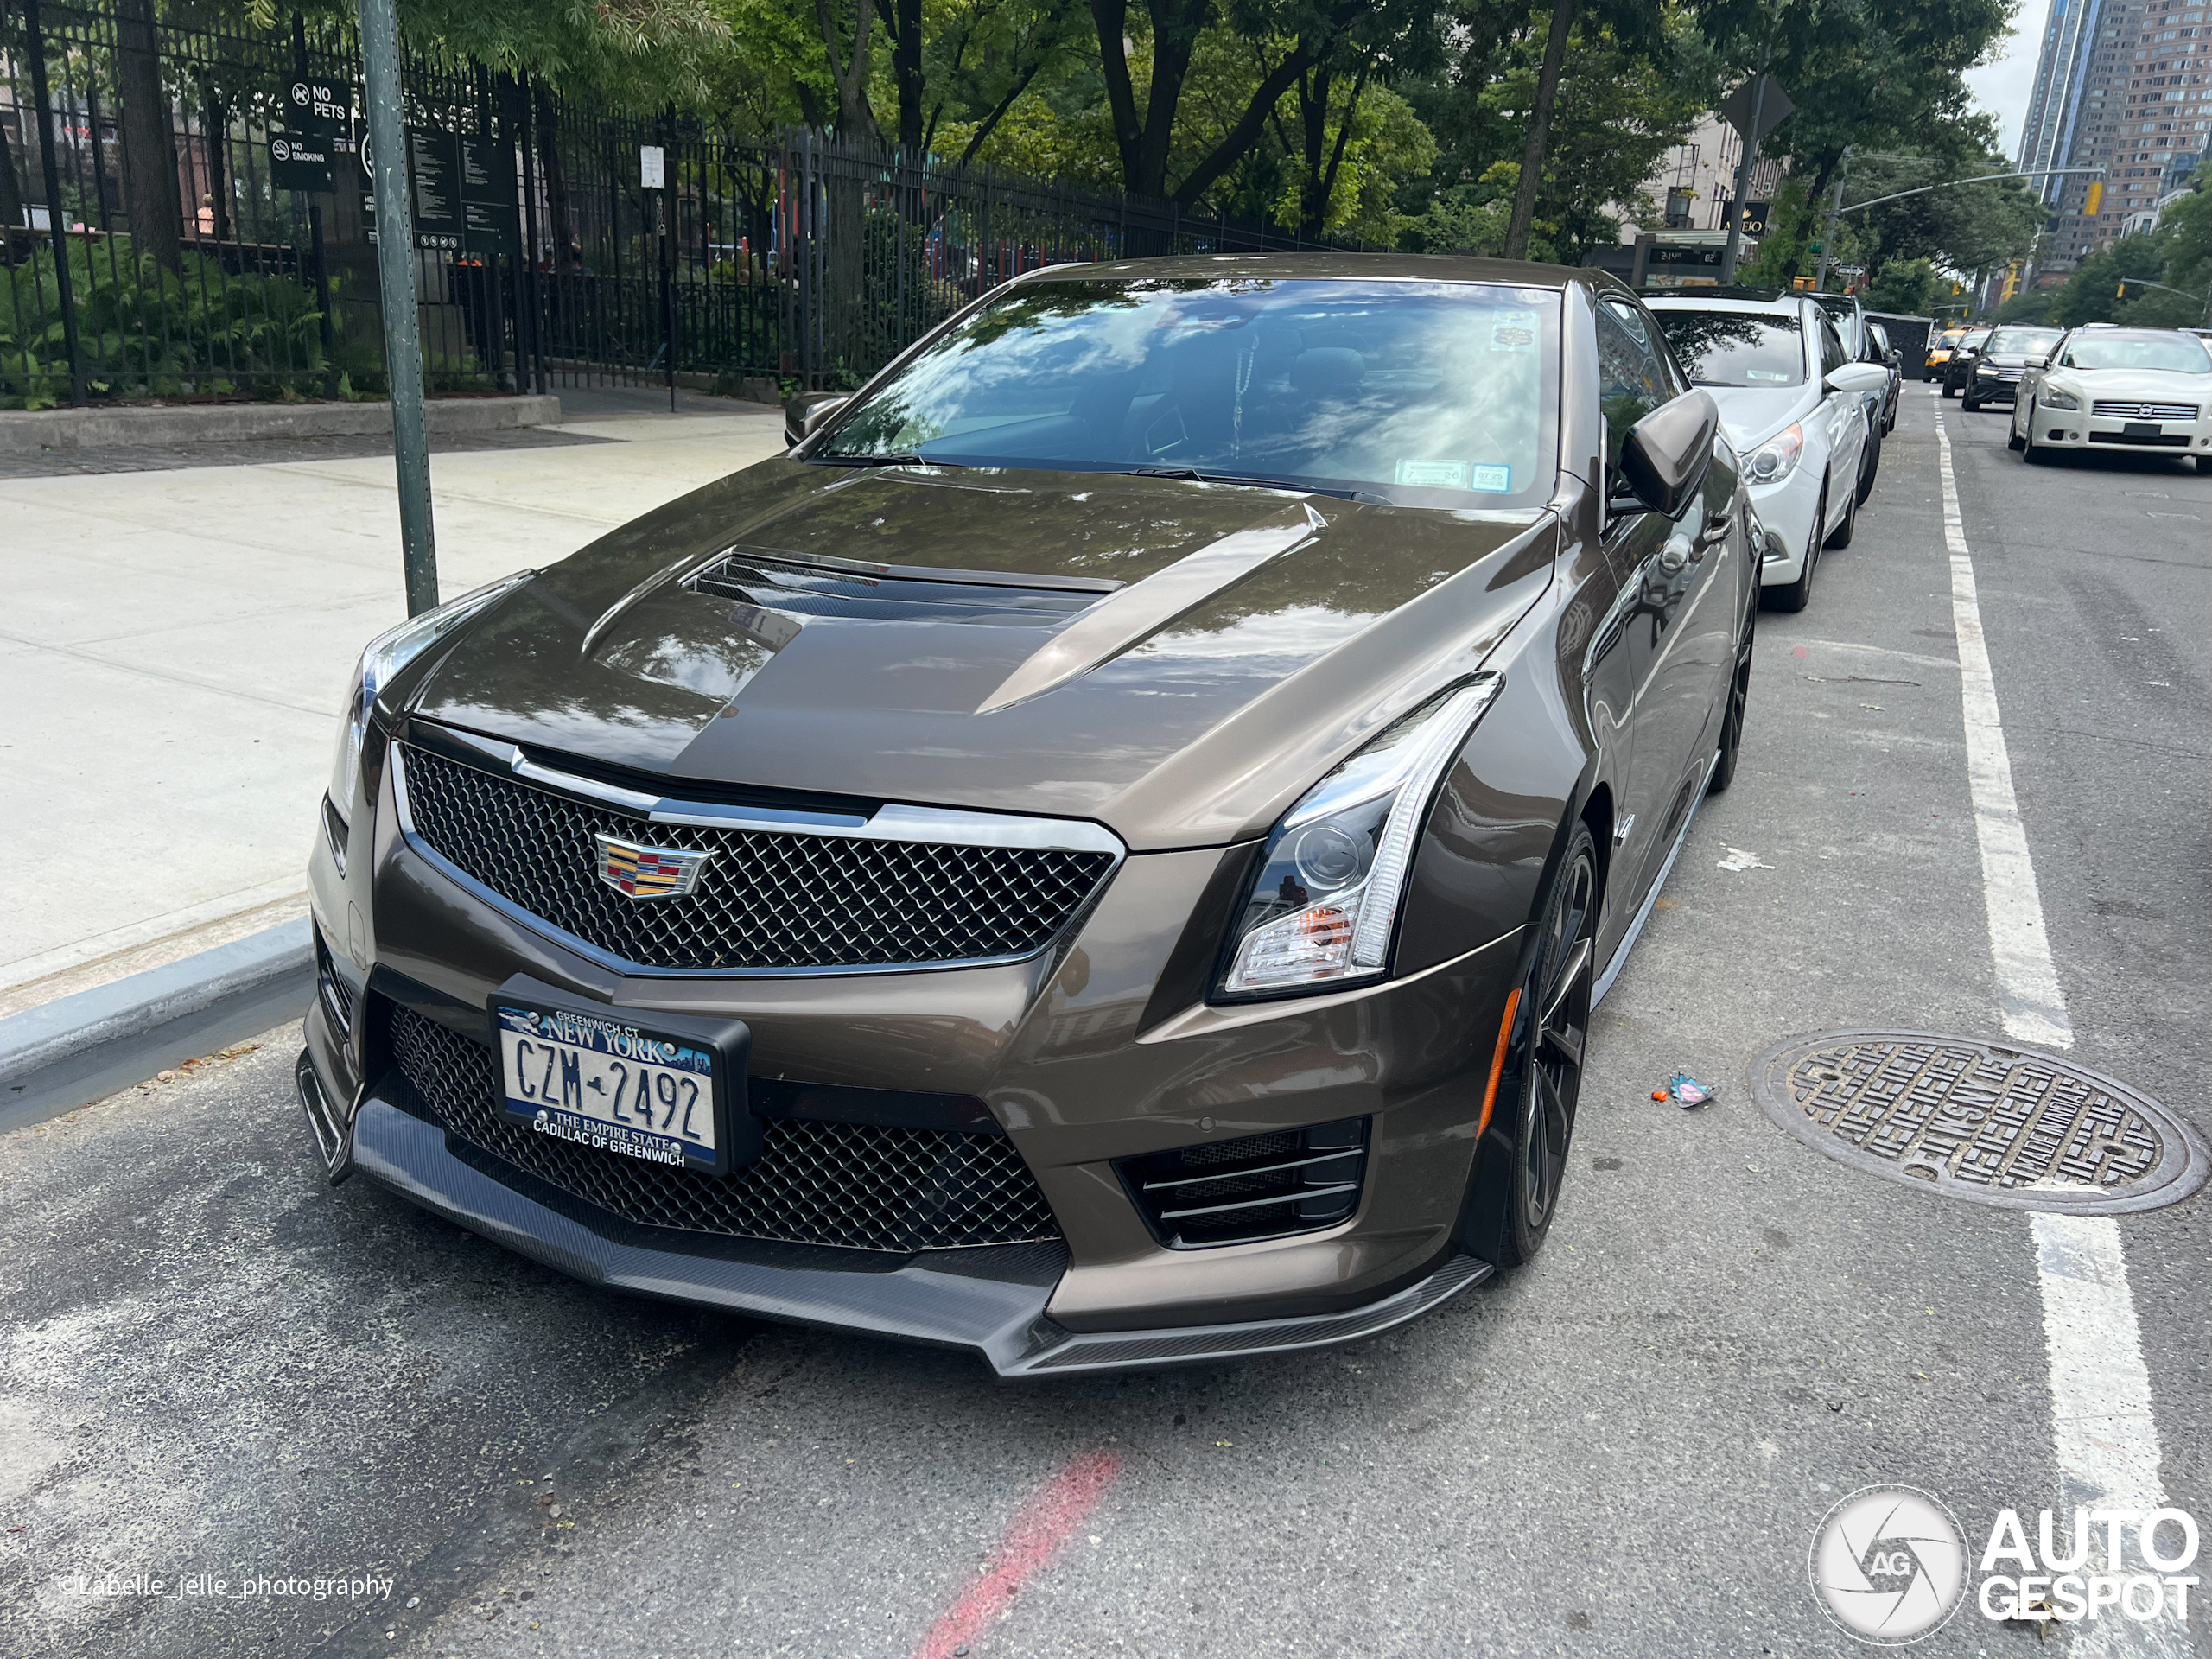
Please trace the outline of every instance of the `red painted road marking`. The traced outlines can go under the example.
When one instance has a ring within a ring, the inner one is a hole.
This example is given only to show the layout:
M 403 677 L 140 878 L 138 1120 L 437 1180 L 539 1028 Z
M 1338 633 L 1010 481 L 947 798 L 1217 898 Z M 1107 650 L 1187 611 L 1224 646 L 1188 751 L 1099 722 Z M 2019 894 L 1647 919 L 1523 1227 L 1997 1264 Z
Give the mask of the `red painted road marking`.
M 1803 659 L 1808 657 L 1808 648 L 1802 645 L 1793 647 L 1794 655 L 1800 659 Z
M 915 1659 L 951 1659 L 955 1647 L 969 1643 L 996 1619 L 1020 1586 L 1049 1561 L 1099 1500 L 1116 1473 L 1121 1456 L 1116 1452 L 1099 1448 L 1077 1458 L 1023 1507 L 1009 1523 L 988 1571 L 969 1586 L 932 1626 L 916 1652 Z

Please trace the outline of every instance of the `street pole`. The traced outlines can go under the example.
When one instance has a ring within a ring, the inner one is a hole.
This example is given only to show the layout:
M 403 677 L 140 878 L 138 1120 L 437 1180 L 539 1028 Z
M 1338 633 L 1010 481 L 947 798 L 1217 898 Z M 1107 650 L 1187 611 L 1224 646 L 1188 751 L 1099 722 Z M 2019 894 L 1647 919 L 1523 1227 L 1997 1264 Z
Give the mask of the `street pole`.
M 1841 154 L 1837 178 L 1821 242 L 1821 257 L 1815 283 L 1815 292 L 1825 292 L 1825 283 L 1833 261 L 1834 240 L 1852 149 L 1847 144 Z
M 1764 42 L 1754 81 L 1753 99 L 1748 130 L 1739 134 L 1743 143 L 1737 170 L 1720 283 L 1724 287 L 1736 283 L 1743 221 L 1748 198 L 1751 175 L 1760 132 L 1771 44 L 1771 29 Z
M 87 390 L 68 254 L 67 220 L 60 191 L 54 116 L 38 0 L 26 0 L 27 39 L 35 103 L 37 110 L 41 172 L 49 236 L 56 264 L 58 304 L 70 373 L 72 406 L 84 405 Z M 87 238 L 88 270 L 91 263 Z
M 394 0 L 358 0 L 368 117 L 382 318 L 391 408 L 406 600 L 410 616 L 435 607 L 439 600 L 423 404 L 423 380 L 410 186 L 410 159 L 405 127 Z

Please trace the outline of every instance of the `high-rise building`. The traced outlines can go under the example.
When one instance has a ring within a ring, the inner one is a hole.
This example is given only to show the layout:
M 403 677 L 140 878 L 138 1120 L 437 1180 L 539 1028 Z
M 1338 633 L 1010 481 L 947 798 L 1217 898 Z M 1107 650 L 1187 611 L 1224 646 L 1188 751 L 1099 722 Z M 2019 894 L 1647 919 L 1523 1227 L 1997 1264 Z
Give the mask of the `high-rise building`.
M 2152 205 L 2161 194 L 2161 179 L 2176 153 L 2201 151 L 2212 129 L 2212 0 L 2055 0 L 2023 144 L 2021 167 L 2102 168 L 2103 191 L 2095 219 L 2085 215 L 2090 174 L 2070 174 L 2044 193 L 2052 209 L 2039 260 L 2045 271 L 2063 270 L 2122 232 L 2130 213 Z

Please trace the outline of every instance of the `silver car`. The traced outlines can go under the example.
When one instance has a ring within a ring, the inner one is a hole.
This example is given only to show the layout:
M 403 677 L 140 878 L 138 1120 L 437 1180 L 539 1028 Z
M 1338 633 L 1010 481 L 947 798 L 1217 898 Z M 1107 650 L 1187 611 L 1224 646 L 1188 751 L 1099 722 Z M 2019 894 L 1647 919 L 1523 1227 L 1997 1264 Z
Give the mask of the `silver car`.
M 1801 610 L 1808 604 L 1821 549 L 1847 547 L 1854 534 L 1862 454 L 1869 440 L 1868 394 L 1886 389 L 1888 371 L 1880 364 L 1853 361 L 1833 321 L 1810 297 L 1732 290 L 1676 297 L 1651 296 L 1646 301 L 1689 379 L 1715 397 L 1729 442 L 1743 457 L 1753 507 L 1764 531 L 1761 571 L 1763 595 L 1782 610 Z

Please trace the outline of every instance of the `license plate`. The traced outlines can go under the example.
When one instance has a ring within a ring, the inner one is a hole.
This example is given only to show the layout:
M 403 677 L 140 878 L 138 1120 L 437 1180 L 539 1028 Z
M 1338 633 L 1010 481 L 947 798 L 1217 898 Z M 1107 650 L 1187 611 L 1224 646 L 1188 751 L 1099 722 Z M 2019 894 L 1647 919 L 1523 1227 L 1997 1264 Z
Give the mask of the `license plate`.
M 712 1044 L 639 1027 L 617 1017 L 570 1008 L 550 1008 L 496 1000 L 492 1009 L 500 1046 L 505 1108 L 511 1116 L 529 1122 L 536 1131 L 595 1149 L 669 1166 L 726 1168 L 727 1123 L 721 1104 L 731 1080 L 717 1074 L 721 1056 Z
M 2157 423 L 2127 422 L 2123 425 L 2123 435 L 2131 438 L 2142 438 L 2157 437 L 2163 435 L 2162 424 Z

